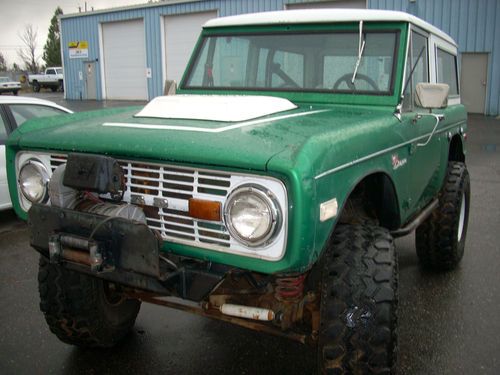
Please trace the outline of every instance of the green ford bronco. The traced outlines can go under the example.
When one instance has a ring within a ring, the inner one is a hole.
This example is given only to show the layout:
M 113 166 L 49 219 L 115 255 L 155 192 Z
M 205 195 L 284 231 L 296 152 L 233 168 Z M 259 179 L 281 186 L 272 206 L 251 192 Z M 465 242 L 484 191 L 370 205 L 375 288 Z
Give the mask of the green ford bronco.
M 416 231 L 416 251 L 423 266 L 441 270 L 454 269 L 463 257 L 470 202 L 470 183 L 465 163 L 466 111 L 460 103 L 456 44 L 449 36 L 424 21 L 405 13 L 384 11 L 317 10 L 262 13 L 215 19 L 206 23 L 176 94 L 156 98 L 144 107 L 110 109 L 30 121 L 13 133 L 7 145 L 9 189 L 17 215 L 29 221 L 31 244 L 40 254 L 39 277 L 40 307 L 52 332 L 64 342 L 80 346 L 110 347 L 124 338 L 133 325 L 142 301 L 163 305 L 317 346 L 319 373 L 388 373 L 396 369 L 397 341 L 398 268 L 393 238 Z

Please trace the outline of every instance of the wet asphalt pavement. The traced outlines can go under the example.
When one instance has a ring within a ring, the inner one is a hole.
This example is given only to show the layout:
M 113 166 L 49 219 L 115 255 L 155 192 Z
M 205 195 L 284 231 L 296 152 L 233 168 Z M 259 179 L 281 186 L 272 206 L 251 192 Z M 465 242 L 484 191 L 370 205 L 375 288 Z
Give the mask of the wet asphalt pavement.
M 0 212 L 0 374 L 112 374 L 116 373 L 169 374 L 312 374 L 315 368 L 315 351 L 309 348 L 283 339 L 260 334 L 227 324 L 152 305 L 143 304 L 133 332 L 123 344 L 111 350 L 82 350 L 62 343 L 50 333 L 38 308 L 37 275 L 38 256 L 29 246 L 28 232 L 24 223 L 17 219 L 12 211 Z M 400 262 L 399 367 L 401 374 L 500 374 L 500 198 L 500 120 L 471 115 L 469 119 L 468 162 L 472 189 L 470 217 L 465 257 L 457 271 L 441 274 L 425 272 L 419 267 L 414 248 L 414 237 L 410 236 L 397 241 Z M 59 94 L 46 93 L 37 97 L 45 97 L 75 110 L 81 110 L 126 104 L 121 102 L 65 102 Z

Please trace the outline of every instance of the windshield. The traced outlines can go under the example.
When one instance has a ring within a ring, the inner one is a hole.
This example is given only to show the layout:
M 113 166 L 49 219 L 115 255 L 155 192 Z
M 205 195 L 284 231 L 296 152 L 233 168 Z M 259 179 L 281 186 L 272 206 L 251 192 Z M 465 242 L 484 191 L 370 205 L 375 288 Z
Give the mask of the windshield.
M 63 74 L 63 72 L 62 68 L 58 68 L 57 70 L 56 68 L 56 73 L 59 74 Z
M 363 32 L 364 47 L 363 56 L 359 63 L 354 83 L 351 82 L 359 54 L 359 32 L 344 32 L 308 33 L 281 33 L 250 35 L 224 35 L 204 37 L 196 53 L 196 57 L 188 72 L 183 88 L 237 90 L 300 91 L 376 94 L 392 94 L 393 88 L 395 60 L 398 36 L 397 32 Z

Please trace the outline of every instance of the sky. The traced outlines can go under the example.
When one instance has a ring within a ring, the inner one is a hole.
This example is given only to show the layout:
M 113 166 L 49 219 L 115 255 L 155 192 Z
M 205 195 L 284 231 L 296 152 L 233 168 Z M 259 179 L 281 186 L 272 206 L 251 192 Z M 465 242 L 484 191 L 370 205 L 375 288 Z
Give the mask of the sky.
M 46 41 L 51 19 L 57 6 L 61 7 L 64 14 L 77 13 L 79 5 L 83 10 L 85 6 L 85 0 L 0 0 L 0 52 L 5 56 L 9 69 L 14 62 L 21 65 L 17 50 L 22 47 L 22 43 L 18 35 L 22 34 L 27 24 L 32 24 L 34 29 L 38 31 L 37 38 L 38 43 L 37 54 L 42 62 L 43 47 Z M 146 3 L 148 0 L 87 0 L 87 9 L 100 10 L 115 7 Z

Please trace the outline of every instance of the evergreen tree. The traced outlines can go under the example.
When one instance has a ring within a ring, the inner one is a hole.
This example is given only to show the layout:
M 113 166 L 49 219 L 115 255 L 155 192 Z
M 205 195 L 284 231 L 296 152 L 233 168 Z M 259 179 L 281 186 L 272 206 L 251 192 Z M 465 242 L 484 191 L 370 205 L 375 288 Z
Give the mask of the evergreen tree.
M 53 66 L 61 66 L 61 60 L 60 37 L 60 33 L 58 20 L 58 16 L 63 14 L 62 8 L 57 7 L 51 20 L 49 30 L 48 37 L 46 43 L 44 47 L 43 59 L 48 67 Z

